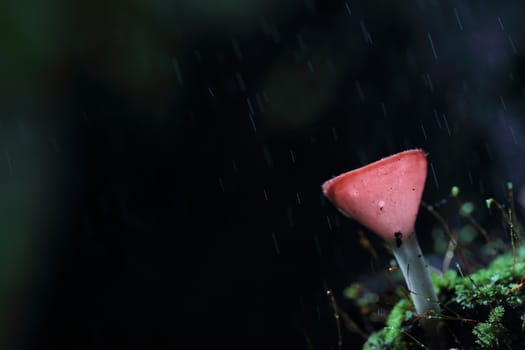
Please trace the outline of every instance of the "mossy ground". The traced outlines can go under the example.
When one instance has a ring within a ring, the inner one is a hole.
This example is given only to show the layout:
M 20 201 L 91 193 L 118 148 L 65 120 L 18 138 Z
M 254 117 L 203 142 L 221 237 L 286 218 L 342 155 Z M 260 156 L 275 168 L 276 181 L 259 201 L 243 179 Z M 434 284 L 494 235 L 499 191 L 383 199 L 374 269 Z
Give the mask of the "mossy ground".
M 509 252 L 499 256 L 487 267 L 465 276 L 456 270 L 450 270 L 444 274 L 432 276 L 442 307 L 442 313 L 438 315 L 441 339 L 447 349 L 491 349 L 495 348 L 516 349 L 525 348 L 525 316 L 524 293 L 525 247 L 521 246 Z M 412 304 L 407 297 L 400 299 L 391 311 L 385 327 L 371 335 L 363 348 L 368 350 L 385 349 L 426 349 L 424 335 L 419 325 L 419 319 L 415 316 Z

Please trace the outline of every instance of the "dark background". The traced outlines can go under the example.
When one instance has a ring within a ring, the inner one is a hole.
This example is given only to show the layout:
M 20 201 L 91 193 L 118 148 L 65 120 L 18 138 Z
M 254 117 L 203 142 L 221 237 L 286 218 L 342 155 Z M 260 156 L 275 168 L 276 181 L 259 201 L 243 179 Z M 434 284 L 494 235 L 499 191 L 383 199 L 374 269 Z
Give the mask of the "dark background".
M 474 202 L 481 223 L 490 215 L 483 207 L 485 197 L 505 198 L 507 181 L 513 181 L 517 198 L 523 182 L 525 50 L 524 4 L 519 1 L 367 1 L 263 0 L 95 1 L 2 1 L 0 72 L 0 180 L 0 238 L 0 346 L 5 349 L 222 348 L 273 349 L 335 349 L 337 332 L 325 290 L 332 289 L 340 306 L 360 322 L 356 307 L 342 295 L 345 286 L 375 271 L 369 253 L 359 245 L 358 224 L 339 215 L 321 196 L 320 185 L 330 177 L 407 148 L 424 148 L 431 164 L 424 199 L 449 211 L 445 200 L 453 184 L 461 187 L 463 198 Z M 423 211 L 416 226 L 425 252 L 433 247 L 429 233 L 437 223 Z M 344 349 L 358 348 L 363 339 L 344 330 Z M 390 258 L 378 240 L 368 234 L 386 267 Z

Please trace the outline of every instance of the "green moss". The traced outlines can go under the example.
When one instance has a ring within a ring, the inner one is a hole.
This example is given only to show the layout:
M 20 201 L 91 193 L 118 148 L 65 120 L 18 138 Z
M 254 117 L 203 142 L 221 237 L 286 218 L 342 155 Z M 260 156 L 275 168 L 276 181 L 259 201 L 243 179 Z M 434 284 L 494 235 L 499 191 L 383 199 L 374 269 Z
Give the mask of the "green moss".
M 403 333 L 410 327 L 406 323 L 413 318 L 414 314 L 412 303 L 406 299 L 401 299 L 393 308 L 387 321 L 386 327 L 378 332 L 372 334 L 362 348 L 366 350 L 395 349 L 403 350 L 407 349 L 407 343 L 403 341 L 404 335 Z
M 505 254 L 494 260 L 488 268 L 480 270 L 464 278 L 460 278 L 456 279 L 453 286 L 455 295 L 453 300 L 464 308 L 468 309 L 472 309 L 479 306 L 489 306 L 493 307 L 504 304 L 511 307 L 518 307 L 523 305 L 523 299 L 519 293 L 512 293 L 511 290 L 520 282 L 521 274 L 525 267 L 523 260 L 525 257 L 525 249 L 522 247 L 516 251 L 516 256 L 510 253 Z
M 475 342 L 483 348 L 491 348 L 495 346 L 499 346 L 499 338 L 504 338 L 507 332 L 506 328 L 503 326 L 502 321 L 504 315 L 505 309 L 501 306 L 497 306 L 490 312 L 488 320 L 485 322 L 481 322 L 476 325 L 472 331 L 476 338 Z
M 511 346 L 519 347 L 523 338 L 522 325 L 525 325 L 525 307 L 521 289 L 525 268 L 525 247 L 519 247 L 514 253 L 510 252 L 502 255 L 495 259 L 488 267 L 477 271 L 468 276 L 463 276 L 455 271 L 450 270 L 441 275 L 433 275 L 432 279 L 439 296 L 442 305 L 447 305 L 443 309 L 444 314 L 443 321 L 447 323 L 447 328 L 455 333 L 456 340 L 475 342 L 477 349 L 489 349 L 499 346 L 502 341 Z M 384 349 L 405 349 L 418 348 L 418 344 L 409 336 L 416 333 L 414 314 L 411 301 L 404 297 L 393 308 L 387 321 L 385 328 L 371 335 L 363 348 L 367 350 Z M 511 332 L 518 333 L 514 338 Z M 470 338 L 467 332 L 471 332 Z
M 432 281 L 437 293 L 438 293 L 442 290 L 449 289 L 453 289 L 457 283 L 458 282 L 457 273 L 455 270 L 448 270 L 447 272 L 441 275 L 433 274 L 431 275 Z
M 456 199 L 461 226 L 451 230 L 446 224 L 432 229 L 435 252 L 443 255 L 448 252 L 450 236 L 455 236 L 456 241 L 462 249 L 462 261 L 485 261 L 499 252 L 505 252 L 498 256 L 487 266 L 467 275 L 463 270 L 472 270 L 474 266 L 463 265 L 456 270 L 449 270 L 442 274 L 433 274 L 431 278 L 441 305 L 441 313 L 438 317 L 438 331 L 432 337 L 432 341 L 442 341 L 443 349 L 493 349 L 497 348 L 518 349 L 525 349 L 525 250 L 523 230 L 514 215 L 512 183 L 508 183 L 509 197 L 509 204 L 501 204 L 491 198 L 486 200 L 487 208 L 497 208 L 503 221 L 503 228 L 507 233 L 508 239 L 503 240 L 489 236 L 472 215 L 475 210 L 474 202 L 462 202 L 459 198 L 460 191 L 458 187 L 452 187 L 451 196 Z M 364 350 L 393 349 L 410 350 L 424 348 L 429 345 L 423 330 L 419 325 L 419 316 L 415 315 L 412 303 L 405 288 L 402 293 L 392 293 L 399 300 L 391 311 L 384 328 L 372 334 L 363 346 Z M 480 231 L 486 240 L 482 246 L 477 238 Z M 434 213 L 441 223 L 449 221 Z M 475 248 L 472 252 L 465 250 Z

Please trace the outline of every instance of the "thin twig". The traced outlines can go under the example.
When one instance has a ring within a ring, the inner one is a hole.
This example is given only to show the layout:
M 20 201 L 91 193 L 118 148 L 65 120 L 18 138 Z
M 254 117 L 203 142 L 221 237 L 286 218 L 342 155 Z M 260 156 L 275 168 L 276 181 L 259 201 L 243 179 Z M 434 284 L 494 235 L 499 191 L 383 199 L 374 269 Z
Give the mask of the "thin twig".
M 366 250 L 368 251 L 373 258 L 376 268 L 380 266 L 379 258 L 378 254 L 371 243 L 365 235 L 363 231 L 358 231 L 360 245 Z
M 487 205 L 489 208 L 493 205 L 495 205 L 497 209 L 501 212 L 503 218 L 506 222 L 508 226 L 509 234 L 511 242 L 511 246 L 513 258 L 513 271 L 515 271 L 516 262 L 515 239 L 521 241 L 521 237 L 516 234 L 515 227 L 513 218 L 514 216 L 512 206 L 509 206 L 506 211 L 502 204 L 492 198 L 487 200 Z
M 453 256 L 454 251 L 457 254 L 458 258 L 464 267 L 468 270 L 470 270 L 467 265 L 461 249 L 457 243 L 457 234 L 455 231 L 451 231 L 447 222 L 433 207 L 424 201 L 421 201 L 421 206 L 425 208 L 441 225 L 448 236 L 450 241 L 449 242 L 443 263 L 443 272 L 446 272 L 448 269 Z
M 350 331 L 355 333 L 362 337 L 364 339 L 368 339 L 370 335 L 363 330 L 362 330 L 353 319 L 351 319 L 347 313 L 339 309 L 341 317 L 345 322 L 346 328 Z
M 343 346 L 340 318 L 339 309 L 335 301 L 335 299 L 332 291 L 327 289 L 326 293 L 329 299 L 330 303 L 331 306 L 334 312 L 334 317 L 336 321 L 337 332 L 338 340 L 337 339 L 338 350 L 342 350 L 342 344 Z

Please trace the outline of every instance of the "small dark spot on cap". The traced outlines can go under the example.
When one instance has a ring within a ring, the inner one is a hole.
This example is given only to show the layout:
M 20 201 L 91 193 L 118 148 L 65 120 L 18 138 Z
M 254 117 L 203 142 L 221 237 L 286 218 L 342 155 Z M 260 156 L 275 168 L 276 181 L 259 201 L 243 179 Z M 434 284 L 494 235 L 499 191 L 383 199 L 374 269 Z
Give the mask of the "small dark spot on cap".
M 423 256 L 420 254 L 418 254 L 418 258 L 421 258 Z
M 394 235 L 396 243 L 397 248 L 399 248 L 402 244 L 402 240 L 403 234 L 401 232 L 398 232 L 394 233 Z

